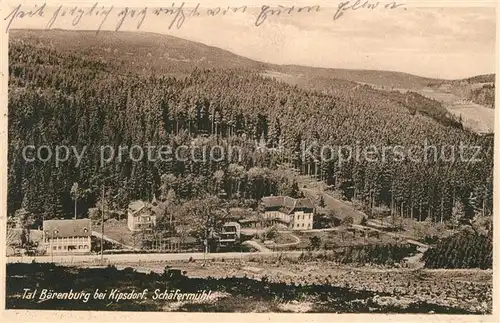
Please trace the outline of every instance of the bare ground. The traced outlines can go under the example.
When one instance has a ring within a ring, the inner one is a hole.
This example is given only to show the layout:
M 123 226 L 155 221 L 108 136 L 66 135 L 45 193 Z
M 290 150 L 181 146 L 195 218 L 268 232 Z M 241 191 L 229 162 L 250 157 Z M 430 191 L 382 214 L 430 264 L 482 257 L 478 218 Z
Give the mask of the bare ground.
M 455 270 L 443 269 L 411 269 L 368 266 L 356 267 L 320 261 L 312 261 L 304 263 L 273 259 L 246 261 L 231 260 L 222 261 L 168 262 L 170 267 L 186 271 L 189 277 L 203 278 L 245 277 L 260 280 L 264 277 L 272 282 L 282 282 L 306 285 L 315 284 L 330 284 L 335 286 L 351 288 L 355 290 L 376 292 L 391 295 L 380 302 L 412 302 L 416 301 L 429 302 L 444 306 L 448 306 L 461 308 L 476 312 L 490 312 L 492 307 L 492 270 L 468 269 Z M 163 272 L 166 263 L 131 263 L 121 265 L 119 269 L 129 266 L 143 272 Z

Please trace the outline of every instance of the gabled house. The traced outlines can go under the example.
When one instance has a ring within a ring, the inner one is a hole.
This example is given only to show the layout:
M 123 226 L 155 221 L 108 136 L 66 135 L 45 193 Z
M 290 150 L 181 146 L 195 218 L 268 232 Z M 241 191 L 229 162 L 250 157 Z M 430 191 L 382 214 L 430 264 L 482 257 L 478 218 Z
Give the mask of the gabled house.
M 264 218 L 272 224 L 282 224 L 293 230 L 309 230 L 313 228 L 314 207 L 311 201 L 307 198 L 302 198 L 296 199 L 286 196 L 270 196 L 262 198 L 262 205 L 264 212 Z
M 43 242 L 46 248 L 48 254 L 63 253 L 86 253 L 91 251 L 91 219 L 72 219 L 70 220 L 47 220 L 43 221 Z
M 231 246 L 236 244 L 236 243 L 240 241 L 241 227 L 240 223 L 234 222 L 228 222 L 223 225 L 221 233 L 219 239 L 220 246 L 225 247 Z
M 140 231 L 149 229 L 153 228 L 156 224 L 156 215 L 149 206 L 148 208 L 143 201 L 138 200 L 130 203 L 127 210 L 127 225 L 130 231 Z

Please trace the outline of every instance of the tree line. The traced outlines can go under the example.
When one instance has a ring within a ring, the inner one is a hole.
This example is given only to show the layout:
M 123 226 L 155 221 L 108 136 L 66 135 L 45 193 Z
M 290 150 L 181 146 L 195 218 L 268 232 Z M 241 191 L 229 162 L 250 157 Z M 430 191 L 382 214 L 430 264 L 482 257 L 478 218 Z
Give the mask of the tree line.
M 106 184 L 108 195 L 118 208 L 124 208 L 131 199 L 166 198 L 165 187 L 174 190 L 178 199 L 189 200 L 210 194 L 229 199 L 259 199 L 264 195 L 293 194 L 297 191 L 297 182 L 289 175 L 291 170 L 322 180 L 342 192 L 347 199 L 357 199 L 372 207 L 379 205 L 389 206 L 392 213 L 421 220 L 429 218 L 435 221 L 448 221 L 458 200 L 464 207 L 464 211 L 469 217 L 478 212 L 486 215 L 492 213 L 492 138 L 480 136 L 452 125 L 445 125 L 402 105 L 400 96 L 372 95 L 377 91 L 360 87 L 355 92 L 330 94 L 298 88 L 263 76 L 249 69 L 195 69 L 188 76 L 181 78 L 127 71 L 121 64 L 85 55 L 77 55 L 25 41 L 11 41 L 9 49 L 9 129 L 8 212 L 11 216 L 19 207 L 46 218 L 66 217 L 73 212 L 74 200 L 70 194 L 73 183 L 78 182 L 82 192 L 79 203 L 79 217 L 98 201 L 101 186 Z M 311 149 L 311 155 L 304 157 L 301 149 L 305 142 L 333 147 L 346 146 L 421 145 L 426 140 L 438 149 L 464 144 L 481 147 L 482 160 L 478 162 L 432 160 L 418 163 L 405 159 L 399 161 L 391 159 L 372 162 L 352 159 L 343 163 L 334 157 L 326 161 L 318 159 L 320 152 L 317 148 Z M 174 148 L 183 145 L 241 147 L 241 154 L 219 160 L 172 160 L 167 162 L 133 161 L 112 162 L 101 167 L 98 147 L 105 145 L 117 146 L 148 145 L 168 145 Z M 58 145 L 90 146 L 78 168 L 74 156 L 58 167 L 49 162 L 25 162 L 21 154 L 23 146 Z M 417 105 L 419 100 L 408 102 Z

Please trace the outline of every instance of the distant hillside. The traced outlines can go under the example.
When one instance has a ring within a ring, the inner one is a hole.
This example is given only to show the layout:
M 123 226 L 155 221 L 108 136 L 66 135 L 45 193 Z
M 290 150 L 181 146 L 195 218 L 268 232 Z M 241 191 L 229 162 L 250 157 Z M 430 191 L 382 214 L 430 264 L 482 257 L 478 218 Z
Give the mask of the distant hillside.
M 486 74 L 484 75 L 480 75 L 464 79 L 449 81 L 444 81 L 439 84 L 434 84 L 432 88 L 439 89 L 457 96 L 465 100 L 490 108 L 494 108 L 495 104 L 495 74 Z
M 476 83 L 482 83 L 495 82 L 495 74 L 483 74 L 485 75 L 480 75 L 472 77 L 466 79 L 464 80 L 471 84 Z
M 400 89 L 409 89 L 417 91 L 431 84 L 442 84 L 442 80 L 432 79 L 399 72 L 385 71 L 318 68 L 292 65 L 278 65 L 259 62 L 237 55 L 222 49 L 167 35 L 138 32 L 101 32 L 97 34 L 92 31 L 38 30 L 15 30 L 11 32 L 12 40 L 48 47 L 60 52 L 77 53 L 113 66 L 124 73 L 138 73 L 186 76 L 195 69 L 241 69 L 254 71 L 292 85 L 329 94 L 363 98 L 369 100 L 379 101 L 390 100 L 407 108 L 412 113 L 418 112 L 431 117 L 445 125 L 457 125 L 456 121 L 437 100 L 431 104 L 423 99 L 415 100 L 415 93 L 409 95 L 409 100 L 399 94 L 385 92 Z M 360 90 L 359 83 L 371 85 L 370 89 L 364 87 Z M 412 102 L 410 107 L 406 102 Z
M 469 78 L 455 84 L 454 88 L 461 91 L 465 93 L 466 98 L 473 102 L 490 108 L 494 108 L 495 104 L 495 74 L 486 74 Z M 463 84 L 468 82 L 468 86 Z
M 171 36 L 152 33 L 134 32 L 101 32 L 97 34 L 93 31 L 40 30 L 14 30 L 9 33 L 11 38 L 17 41 L 28 41 L 44 47 L 49 47 L 58 51 L 79 53 L 94 59 L 100 59 L 126 70 L 159 74 L 183 75 L 188 74 L 195 68 L 205 69 L 210 68 L 240 68 L 260 70 L 265 68 L 265 64 L 242 57 L 221 49 Z
M 436 84 L 441 82 L 441 80 L 422 77 L 406 73 L 390 71 L 366 70 L 337 69 L 327 68 L 318 68 L 290 65 L 278 67 L 280 71 L 286 73 L 295 73 L 329 79 L 340 79 L 354 82 L 374 85 L 386 88 L 390 90 L 400 88 L 418 90 L 427 86 L 430 84 Z
M 263 75 L 283 82 L 288 84 L 295 85 L 308 90 L 318 91 L 324 94 L 345 97 L 349 97 L 353 100 L 364 102 L 390 102 L 405 108 L 412 114 L 420 114 L 430 117 L 444 125 L 462 128 L 462 126 L 456 117 L 447 110 L 441 102 L 412 91 L 405 89 L 381 86 L 376 86 L 371 83 L 349 81 L 344 79 L 339 79 L 333 78 L 323 71 L 322 75 L 316 75 L 313 73 L 316 69 L 308 71 L 301 67 L 302 73 L 295 71 L 293 69 L 279 69 L 287 73 L 271 71 L 266 71 Z M 371 76 L 376 76 L 378 71 L 366 71 Z M 354 75 L 363 76 L 357 71 L 352 71 Z M 420 85 L 412 84 L 419 90 Z M 386 72 L 381 72 L 377 75 L 383 75 Z M 337 70 L 332 70 L 333 76 Z M 387 72 L 389 76 L 393 72 Z M 419 80 L 416 76 L 414 80 Z M 349 75 L 346 71 L 345 76 Z M 365 80 L 369 80 L 368 76 Z
M 99 198 L 101 185 L 107 185 L 116 209 L 125 209 L 132 199 L 152 200 L 152 193 L 167 199 L 171 189 L 179 200 L 193 202 L 180 210 L 176 219 L 201 223 L 192 208 L 199 205 L 210 214 L 220 206 L 219 197 L 257 201 L 268 195 L 295 195 L 299 187 L 280 166 L 285 164 L 301 175 L 313 177 L 339 188 L 344 196 L 372 205 L 390 207 L 401 216 L 447 222 L 453 213 L 454 201 L 461 201 L 468 217 L 481 205 L 486 215 L 492 214 L 492 139 L 465 130 L 458 124 L 452 126 L 439 117 L 440 103 L 409 92 L 381 91 L 369 85 L 331 78 L 313 69 L 284 73 L 278 67 L 249 60 L 218 49 L 169 37 L 155 35 L 111 32 L 99 34 L 56 31 L 28 31 L 9 35 L 9 126 L 8 213 L 11 217 L 22 207 L 41 218 L 48 219 L 73 214 L 74 202 L 69 194 L 74 183 L 88 190 L 88 195 L 78 200 L 78 209 L 85 214 L 86 208 L 95 206 Z M 157 162 L 125 160 L 103 165 L 99 148 L 108 145 L 117 147 L 170 145 L 176 153 L 181 146 L 193 147 L 208 148 L 191 151 L 193 158 L 168 158 Z M 21 147 L 63 144 L 89 148 L 80 164 L 74 157 L 60 165 L 50 162 L 26 163 L 21 154 Z M 481 146 L 480 162 L 474 163 L 458 158 L 451 163 L 437 152 L 460 143 L 470 147 Z M 423 146 L 427 141 L 437 148 L 434 157 L 425 155 L 415 161 L 405 158 L 405 150 Z M 203 152 L 228 151 L 240 146 L 241 153 L 208 159 Z M 357 156 L 369 151 L 363 148 L 377 148 L 376 158 Z M 353 148 L 349 159 L 344 153 L 341 147 Z M 189 74 L 178 78 L 171 75 L 184 73 L 192 69 Z M 170 41 L 170 46 L 153 40 Z M 172 59 L 175 54 L 180 63 L 176 65 Z M 269 78 L 277 75 L 282 82 Z M 207 195 L 214 196 L 204 203 Z M 256 141 L 264 143 L 256 148 Z

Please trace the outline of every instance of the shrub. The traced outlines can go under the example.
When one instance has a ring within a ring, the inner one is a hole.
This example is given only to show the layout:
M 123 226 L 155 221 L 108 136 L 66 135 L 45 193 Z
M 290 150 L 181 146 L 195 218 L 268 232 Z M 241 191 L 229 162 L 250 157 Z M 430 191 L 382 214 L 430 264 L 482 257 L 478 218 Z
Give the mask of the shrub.
M 451 236 L 440 240 L 439 240 L 434 248 L 428 249 L 424 254 L 423 258 L 426 268 L 448 268 L 452 269 L 459 268 L 482 268 L 480 269 L 492 268 L 493 248 L 492 235 L 482 234 L 472 230 L 463 230 Z

